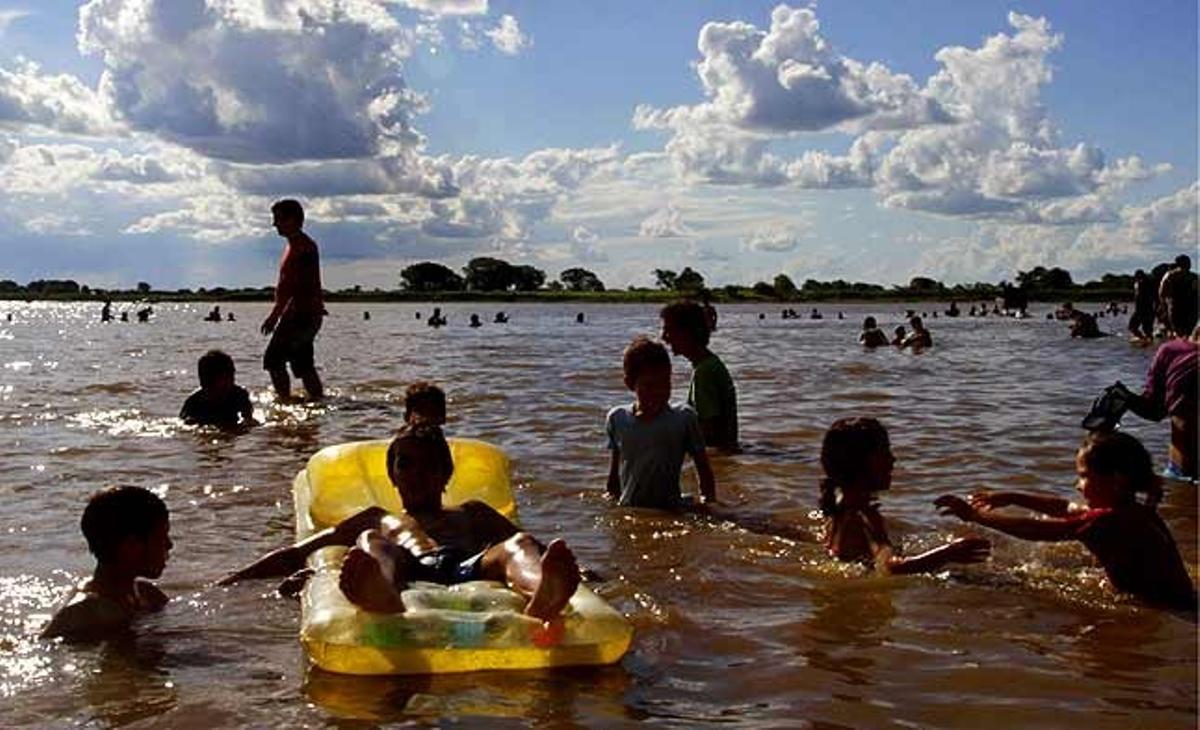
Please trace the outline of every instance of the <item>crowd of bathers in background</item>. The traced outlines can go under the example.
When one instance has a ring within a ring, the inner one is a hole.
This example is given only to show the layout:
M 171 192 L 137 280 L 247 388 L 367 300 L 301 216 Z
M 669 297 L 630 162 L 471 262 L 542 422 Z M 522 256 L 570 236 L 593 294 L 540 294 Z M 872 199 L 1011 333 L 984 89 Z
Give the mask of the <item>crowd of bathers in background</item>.
M 406 509 L 398 516 L 373 506 L 298 543 L 275 550 L 219 581 L 226 586 L 251 578 L 286 577 L 280 592 L 294 594 L 307 578 L 306 560 L 316 549 L 345 546 L 339 584 L 347 599 L 366 611 L 403 612 L 403 591 L 413 580 L 447 584 L 486 579 L 504 583 L 526 599 L 525 612 L 537 620 L 555 621 L 580 583 L 580 568 L 564 539 L 542 543 L 481 501 L 445 508 L 441 498 L 455 468 L 442 429 L 446 419 L 446 395 L 435 385 L 417 382 L 406 391 L 404 423 L 387 451 L 387 471 Z M 732 460 L 739 449 L 737 394 L 730 372 L 709 346 L 718 318 L 711 304 L 683 300 L 662 308 L 660 341 L 640 335 L 623 350 L 623 380 L 634 401 L 608 410 L 605 427 L 611 457 L 606 492 L 619 507 L 706 512 L 727 516 L 710 461 L 710 450 Z M 1102 566 L 1113 588 L 1152 604 L 1195 612 L 1196 592 L 1173 538 L 1155 509 L 1164 491 L 1149 454 L 1135 437 L 1106 426 L 1087 435 L 1074 457 L 1081 504 L 1053 495 L 983 490 L 967 496 L 943 495 L 934 501 L 941 513 L 1029 541 L 1080 541 Z M 90 497 L 80 525 L 98 565 L 45 627 L 44 636 L 87 639 L 108 636 L 140 613 L 162 609 L 167 598 L 149 581 L 162 573 L 171 547 L 167 506 L 149 490 L 128 486 L 104 489 Z M 832 559 L 862 563 L 881 573 L 929 573 L 952 563 L 977 563 L 989 557 L 990 541 L 977 536 L 959 538 L 919 555 L 903 556 L 889 537 L 876 495 L 890 489 L 894 464 L 887 429 L 875 418 L 857 417 L 834 421 L 822 439 L 817 502 L 824 517 L 825 544 Z M 1197 468 L 1197 278 L 1185 270 L 1177 279 L 1163 281 L 1161 313 L 1170 337 L 1156 353 L 1142 394 L 1124 394 L 1134 413 L 1153 419 L 1172 418 L 1169 472 L 1194 481 Z M 303 215 L 283 201 L 275 207 L 275 228 L 288 239 L 275 306 L 261 330 L 273 336 L 263 361 L 281 398 L 290 395 L 285 366 L 289 363 L 313 396 L 322 392 L 312 359 L 312 342 L 322 318 L 315 244 L 300 230 Z M 249 392 L 236 384 L 233 359 L 213 350 L 198 361 L 200 389 L 188 398 L 180 414 L 186 421 L 228 427 L 253 422 Z M 672 405 L 672 366 L 668 349 L 693 367 L 685 405 Z M 909 318 L 913 330 L 892 343 L 904 347 L 929 348 L 933 339 L 915 314 Z M 682 465 L 688 455 L 695 462 L 699 500 L 685 499 L 681 489 Z M 868 317 L 860 341 L 869 348 L 888 344 L 888 339 Z M 1010 506 L 1042 516 L 1009 515 Z

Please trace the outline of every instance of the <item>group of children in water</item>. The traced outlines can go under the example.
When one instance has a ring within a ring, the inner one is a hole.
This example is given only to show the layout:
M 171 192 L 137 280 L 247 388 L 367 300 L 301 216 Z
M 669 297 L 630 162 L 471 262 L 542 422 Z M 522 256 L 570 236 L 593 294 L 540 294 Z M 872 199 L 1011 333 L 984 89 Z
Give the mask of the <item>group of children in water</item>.
M 316 549 L 337 544 L 349 548 L 341 567 L 340 587 L 349 600 L 366 611 L 403 612 L 402 590 L 413 580 L 452 584 L 476 580 L 498 580 L 525 597 L 527 615 L 548 622 L 559 615 L 580 582 L 579 566 L 565 540 L 541 542 L 480 501 L 446 509 L 440 500 L 454 468 L 442 428 L 446 418 L 445 393 L 431 384 L 417 383 L 406 392 L 404 423 L 388 449 L 386 469 L 406 508 L 401 516 L 372 507 L 299 543 L 275 551 L 221 580 L 223 586 L 250 578 L 287 577 L 280 590 L 293 593 L 306 578 L 305 561 Z M 694 302 L 676 302 L 661 310 L 661 342 L 638 336 L 623 355 L 624 384 L 634 396 L 633 403 L 610 409 L 605 422 L 611 458 L 606 491 L 620 507 L 708 510 L 718 495 L 708 449 L 734 453 L 738 447 L 737 391 L 725 365 L 708 347 L 716 311 Z M 1075 457 L 1082 505 L 1054 496 L 1020 492 L 978 492 L 966 498 L 946 494 L 935 501 L 942 514 L 1032 541 L 1079 541 L 1095 556 L 1114 588 L 1156 605 L 1195 612 L 1196 592 L 1172 536 L 1154 508 L 1163 492 L 1150 455 L 1138 440 L 1125 432 L 1090 433 Z M 91 497 L 80 524 L 98 567 L 45 628 L 44 636 L 74 638 L 105 637 L 140 613 L 162 609 L 167 599 L 150 581 L 161 574 L 171 548 L 167 506 L 149 490 L 129 486 L 104 489 Z M 991 543 L 980 537 L 961 538 L 916 556 L 903 556 L 891 541 L 876 497 L 890 489 L 894 462 L 887 430 L 877 419 L 843 418 L 832 424 L 821 442 L 819 504 L 825 523 L 825 546 L 835 560 L 864 563 L 880 573 L 904 574 L 936 571 L 951 563 L 977 563 L 988 558 Z M 201 388 L 186 401 L 181 416 L 189 422 L 229 426 L 252 419 L 248 393 L 234 382 L 233 361 L 215 350 L 203 356 L 198 366 Z M 670 404 L 672 368 L 668 349 L 693 367 L 686 407 Z M 699 480 L 699 505 L 689 503 L 679 489 L 682 464 L 690 455 Z M 931 345 L 928 333 L 914 316 L 914 347 Z M 1040 514 L 1038 518 L 1007 514 L 1009 506 Z

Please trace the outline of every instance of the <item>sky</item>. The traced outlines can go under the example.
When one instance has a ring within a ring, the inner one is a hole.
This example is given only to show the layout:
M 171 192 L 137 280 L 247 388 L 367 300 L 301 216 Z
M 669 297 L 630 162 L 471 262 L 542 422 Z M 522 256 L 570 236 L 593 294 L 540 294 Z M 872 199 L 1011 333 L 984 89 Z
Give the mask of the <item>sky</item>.
M 483 0 L 0 0 L 0 279 L 70 278 L 99 287 L 265 286 L 273 283 L 282 242 L 269 226 L 272 200 L 298 197 L 321 249 L 326 287 L 395 288 L 402 267 L 427 259 L 458 267 L 474 256 L 493 256 L 557 273 L 578 265 L 593 270 L 610 287 L 651 286 L 653 269 L 694 267 L 714 286 L 789 277 L 899 283 L 925 275 L 950 283 L 1006 280 L 1035 266 L 1063 266 L 1080 281 L 1158 263 L 1198 248 L 1197 6 L 1194 0 L 1014 2 L 943 0 L 875 0 L 785 4 L 740 0 L 675 2 Z

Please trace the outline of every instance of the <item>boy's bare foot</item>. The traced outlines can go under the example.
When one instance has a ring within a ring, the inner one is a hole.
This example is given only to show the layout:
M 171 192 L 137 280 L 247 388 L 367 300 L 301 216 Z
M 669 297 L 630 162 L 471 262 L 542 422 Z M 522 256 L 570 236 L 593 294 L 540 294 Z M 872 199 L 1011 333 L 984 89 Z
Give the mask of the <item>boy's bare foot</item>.
M 549 544 L 541 557 L 542 578 L 525 610 L 526 615 L 545 621 L 552 620 L 558 616 L 574 594 L 580 581 L 579 569 L 574 555 L 563 540 L 557 539 Z
M 401 595 L 395 584 L 395 571 L 397 566 L 386 545 L 382 534 L 377 531 L 367 531 L 359 541 L 359 545 L 349 549 L 343 561 L 338 585 L 351 603 L 368 611 L 380 613 L 397 613 L 405 610 Z

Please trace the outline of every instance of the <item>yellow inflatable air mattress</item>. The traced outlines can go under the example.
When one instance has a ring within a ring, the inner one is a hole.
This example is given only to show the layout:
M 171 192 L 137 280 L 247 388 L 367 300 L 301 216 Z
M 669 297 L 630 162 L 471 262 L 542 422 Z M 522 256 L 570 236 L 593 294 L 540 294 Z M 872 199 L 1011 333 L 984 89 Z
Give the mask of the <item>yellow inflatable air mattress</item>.
M 339 567 L 346 548 L 334 547 L 315 552 L 308 564 L 316 571 L 302 594 L 301 640 L 311 660 L 322 669 L 336 673 L 367 675 L 443 673 L 615 663 L 628 651 L 633 629 L 623 617 L 582 583 L 558 621 L 545 624 L 521 613 L 526 600 L 500 583 L 474 582 L 451 586 L 414 582 L 402 595 L 407 610 L 392 615 L 364 612 L 348 602 L 338 587 Z M 315 454 L 293 482 L 298 537 L 302 539 L 374 504 L 399 514 L 404 507 L 386 472 L 387 440 L 332 445 Z M 507 456 L 499 449 L 482 441 L 449 439 L 456 470 L 443 499 L 447 507 L 479 499 L 516 522 L 516 508 L 509 480 Z

